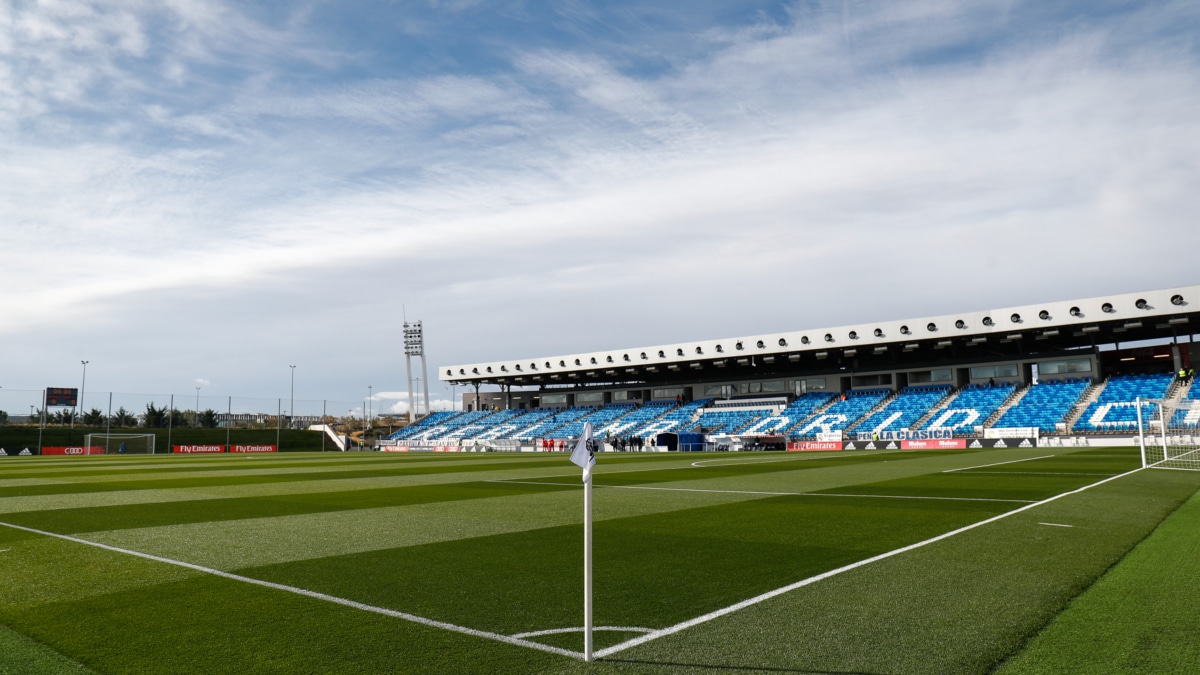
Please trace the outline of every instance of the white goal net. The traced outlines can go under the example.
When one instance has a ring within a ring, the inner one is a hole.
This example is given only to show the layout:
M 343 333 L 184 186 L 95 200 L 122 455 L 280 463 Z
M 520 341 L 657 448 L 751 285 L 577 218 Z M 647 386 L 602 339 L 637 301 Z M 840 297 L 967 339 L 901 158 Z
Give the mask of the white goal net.
M 1178 401 L 1152 400 L 1139 399 L 1138 414 L 1139 439 L 1144 467 L 1191 470 L 1200 470 L 1200 399 L 1186 398 Z
M 87 435 L 84 444 L 90 448 L 101 448 L 104 454 L 155 454 L 155 434 L 92 433 Z M 97 452 L 93 450 L 89 452 Z

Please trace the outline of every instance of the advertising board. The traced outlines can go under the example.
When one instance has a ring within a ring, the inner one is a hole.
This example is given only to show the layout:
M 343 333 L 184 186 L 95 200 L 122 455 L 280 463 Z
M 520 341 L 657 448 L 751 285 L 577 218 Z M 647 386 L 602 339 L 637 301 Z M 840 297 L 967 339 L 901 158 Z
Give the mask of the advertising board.
M 787 451 L 792 452 L 819 451 L 841 451 L 843 448 L 843 443 L 839 441 L 792 441 L 787 444 Z
M 907 440 L 901 441 L 901 450 L 936 450 L 959 449 L 967 449 L 967 439 L 930 439 L 928 440 Z
M 172 449 L 173 453 L 184 454 L 219 453 L 225 453 L 225 445 L 176 445 Z
M 230 446 L 229 452 L 236 453 L 272 453 L 278 451 L 277 446 L 273 445 L 235 445 Z
M 105 454 L 105 450 L 103 446 L 46 446 L 42 448 L 41 455 L 72 456 L 95 455 L 101 455 Z

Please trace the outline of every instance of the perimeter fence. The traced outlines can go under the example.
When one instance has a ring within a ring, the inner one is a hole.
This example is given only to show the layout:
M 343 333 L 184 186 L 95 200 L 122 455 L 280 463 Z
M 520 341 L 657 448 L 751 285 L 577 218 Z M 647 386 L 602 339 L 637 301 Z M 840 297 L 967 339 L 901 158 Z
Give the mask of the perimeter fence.
M 146 394 L 97 391 L 83 391 L 76 397 L 74 406 L 59 405 L 43 390 L 0 389 L 0 452 L 6 454 L 93 454 L 84 444 L 89 435 L 136 433 L 155 436 L 154 453 L 187 452 L 246 451 L 341 450 L 371 447 L 371 438 L 389 433 L 404 424 L 404 416 L 383 415 L 372 408 L 376 402 L 329 399 L 269 398 L 205 395 L 201 390 L 191 394 Z

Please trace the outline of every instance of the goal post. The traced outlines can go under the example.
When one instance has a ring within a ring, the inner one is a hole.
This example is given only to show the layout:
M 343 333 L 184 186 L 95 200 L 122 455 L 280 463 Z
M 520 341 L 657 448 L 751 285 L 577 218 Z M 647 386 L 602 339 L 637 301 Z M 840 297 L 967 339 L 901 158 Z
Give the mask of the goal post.
M 154 454 L 156 435 L 152 434 L 93 433 L 85 436 L 85 446 L 103 449 L 103 454 Z
M 1156 399 L 1138 399 L 1137 404 L 1139 440 L 1143 467 L 1186 470 L 1200 470 L 1200 399 L 1184 399 L 1176 401 Z

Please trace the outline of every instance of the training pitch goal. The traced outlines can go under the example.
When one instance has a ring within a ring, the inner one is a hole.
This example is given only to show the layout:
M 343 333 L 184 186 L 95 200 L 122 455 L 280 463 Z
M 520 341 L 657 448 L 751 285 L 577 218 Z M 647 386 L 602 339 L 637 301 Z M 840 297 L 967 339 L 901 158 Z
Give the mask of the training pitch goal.
M 1143 467 L 1174 469 L 1200 470 L 1200 400 L 1186 399 L 1175 401 L 1152 399 L 1139 399 L 1137 407 L 1139 438 Z
M 85 437 L 85 445 L 91 447 L 99 447 L 104 449 L 104 454 L 154 454 L 156 436 L 152 434 L 91 433 Z

